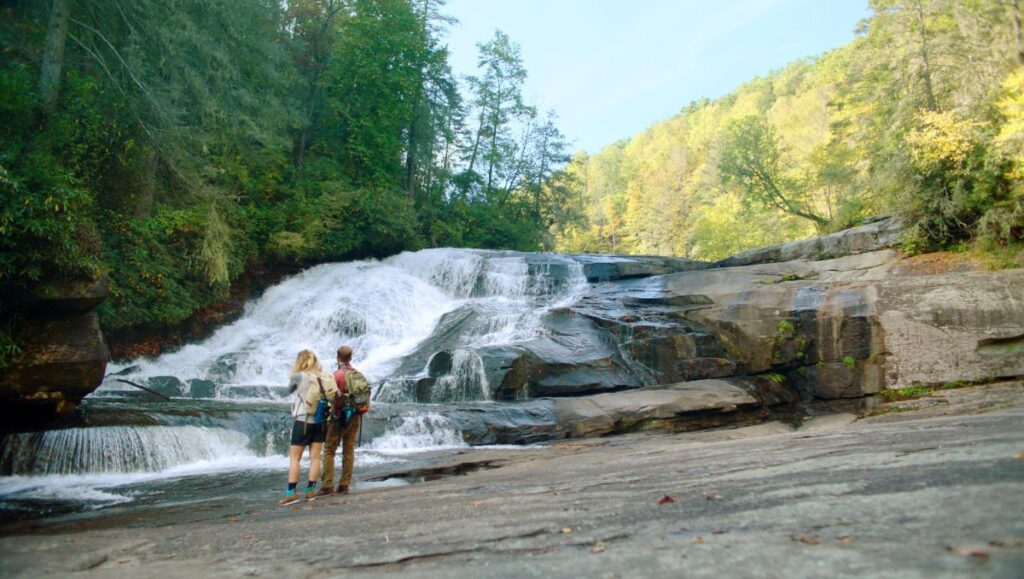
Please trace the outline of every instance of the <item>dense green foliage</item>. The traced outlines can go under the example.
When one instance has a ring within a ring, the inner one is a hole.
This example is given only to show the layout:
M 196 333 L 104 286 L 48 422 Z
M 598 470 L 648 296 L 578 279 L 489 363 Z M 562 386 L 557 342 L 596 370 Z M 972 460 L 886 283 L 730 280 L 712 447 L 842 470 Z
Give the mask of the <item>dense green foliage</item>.
M 37 283 L 52 278 L 110 276 L 112 296 L 100 309 L 105 329 L 175 323 L 227 295 L 233 282 L 248 269 L 276 263 L 301 264 L 390 254 L 407 249 L 445 245 L 537 249 L 553 244 L 550 229 L 561 216 L 560 198 L 542 192 L 566 159 L 565 143 L 550 117 L 541 117 L 519 97 L 526 74 L 516 45 L 502 33 L 480 47 L 480 76 L 461 86 L 451 73 L 441 35 L 452 21 L 440 13 L 444 0 L 132 0 L 20 0 L 0 6 L 0 286 L 6 323 L 0 330 L 0 364 L 17 350 L 6 329 Z
M 612 144 L 593 156 L 577 155 L 567 170 L 576 177 L 575 200 L 584 217 L 557 230 L 559 250 L 671 254 L 714 260 L 744 249 L 840 229 L 876 213 L 902 214 L 910 227 L 904 248 L 913 251 L 933 250 L 969 241 L 991 250 L 1020 247 L 1024 226 L 1024 3 L 1019 0 L 871 0 L 873 15 L 862 23 L 858 37 L 848 45 L 817 58 L 798 61 L 763 78 L 756 78 L 722 99 L 694 102 L 675 116 L 626 141 Z
M 877 213 L 899 213 L 911 227 L 904 248 L 919 252 L 971 241 L 992 251 L 1019 251 L 1024 226 L 1024 0 L 870 0 L 872 13 L 850 45 L 748 82 L 723 99 L 698 101 L 637 136 L 570 159 L 552 113 L 541 114 L 522 97 L 526 73 L 517 44 L 500 31 L 479 46 L 479 73 L 460 83 L 451 73 L 442 37 L 451 20 L 442 14 L 444 0 L 46 0 L 9 0 L 0 11 L 0 366 L 19 350 L 8 329 L 37 284 L 54 278 L 110 276 L 112 295 L 100 312 L 105 329 L 172 324 L 225 297 L 239 277 L 253 268 L 378 256 L 431 245 L 667 254 L 713 259 L 753 247 L 839 229 Z

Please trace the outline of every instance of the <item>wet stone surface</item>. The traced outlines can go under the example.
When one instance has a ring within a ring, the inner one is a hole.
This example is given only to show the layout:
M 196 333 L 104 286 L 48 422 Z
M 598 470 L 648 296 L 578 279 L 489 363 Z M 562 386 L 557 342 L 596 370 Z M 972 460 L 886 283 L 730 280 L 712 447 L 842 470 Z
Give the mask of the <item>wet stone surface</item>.
M 466 575 L 489 577 L 555 576 L 816 577 L 842 575 L 893 577 L 1016 577 L 1024 566 L 1024 430 L 1024 387 L 1019 382 L 936 393 L 945 403 L 917 402 L 923 410 L 903 410 L 856 421 L 853 415 L 827 415 L 810 419 L 798 430 L 780 423 L 683 434 L 641 434 L 558 443 L 518 450 L 471 450 L 436 457 L 431 472 L 451 475 L 394 488 L 373 488 L 361 477 L 351 493 L 278 509 L 272 489 L 249 484 L 255 494 L 212 498 L 114 517 L 32 528 L 6 526 L 0 541 L 0 572 L 5 576 L 99 572 L 112 577 L 147 575 L 246 576 L 377 575 L 412 577 Z M 472 465 L 501 466 L 472 470 Z

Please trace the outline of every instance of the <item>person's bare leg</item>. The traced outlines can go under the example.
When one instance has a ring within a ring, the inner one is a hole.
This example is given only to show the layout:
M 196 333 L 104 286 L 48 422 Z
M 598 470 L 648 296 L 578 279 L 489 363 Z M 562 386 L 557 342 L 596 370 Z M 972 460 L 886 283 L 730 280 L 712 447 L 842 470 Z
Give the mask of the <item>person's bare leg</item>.
M 289 460 L 288 483 L 298 483 L 300 472 L 300 462 L 304 447 L 296 445 L 290 445 L 289 450 Z
M 308 480 L 311 481 L 319 481 L 321 464 L 321 454 L 323 443 L 313 442 L 310 447 L 310 468 Z

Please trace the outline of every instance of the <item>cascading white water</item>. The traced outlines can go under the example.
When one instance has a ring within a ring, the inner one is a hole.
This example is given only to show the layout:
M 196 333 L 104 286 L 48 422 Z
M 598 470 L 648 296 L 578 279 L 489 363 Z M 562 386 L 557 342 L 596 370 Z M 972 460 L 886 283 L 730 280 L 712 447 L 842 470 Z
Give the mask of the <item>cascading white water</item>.
M 337 347 L 346 343 L 355 349 L 355 363 L 379 390 L 387 388 L 388 378 L 407 383 L 424 376 L 431 356 L 443 350 L 450 359 L 450 369 L 431 384 L 431 401 L 487 400 L 492 396 L 478 348 L 534 339 L 543 333 L 542 316 L 551 309 L 571 304 L 587 285 L 580 264 L 568 258 L 461 249 L 436 249 L 402 254 L 385 260 L 321 265 L 300 273 L 271 288 L 247 306 L 241 319 L 220 329 L 204 341 L 158 357 L 109 367 L 119 375 L 109 377 L 93 397 L 99 399 L 130 389 L 116 378 L 145 382 L 160 376 L 211 381 L 218 403 L 249 417 L 234 401 L 279 400 L 297 351 L 312 348 L 329 367 Z M 105 489 L 148 481 L 210 473 L 285 467 L 286 413 L 281 424 L 263 420 L 256 424 L 216 418 L 213 423 L 223 427 L 181 426 L 102 426 L 5 437 L 0 455 L 0 498 L 80 501 L 106 503 L 130 500 L 131 493 L 108 493 Z M 466 447 L 461 431 L 444 415 L 414 407 L 388 419 L 384 432 L 359 449 L 357 464 L 364 466 L 409 459 L 398 457 L 425 450 Z M 202 404 L 190 403 L 188 412 L 204 412 Z M 161 413 L 159 404 L 152 401 L 146 412 Z M 405 394 L 384 400 L 409 401 Z
M 491 398 L 490 389 L 482 361 L 479 356 L 470 351 L 459 349 L 452 354 L 452 368 L 448 374 L 437 379 L 431 389 L 431 400 L 459 401 L 476 400 L 486 400 Z
M 387 429 L 384 434 L 374 439 L 365 449 L 370 452 L 399 454 L 432 449 L 445 448 L 462 448 L 468 446 L 462 438 L 462 433 L 456 429 L 450 420 L 439 414 L 427 412 L 400 417 L 397 426 Z
M 295 356 L 300 349 L 310 348 L 329 364 L 338 345 L 350 344 L 355 351 L 355 363 L 374 383 L 388 377 L 415 348 L 423 343 L 446 313 L 462 309 L 474 312 L 473 322 L 461 327 L 454 346 L 463 349 L 528 340 L 540 334 L 540 320 L 546 309 L 572 301 L 585 284 L 580 264 L 565 258 L 562 263 L 570 274 L 556 283 L 545 271 L 532 271 L 524 256 L 497 252 L 451 249 L 437 249 L 401 254 L 380 262 L 369 261 L 316 266 L 279 284 L 249 305 L 241 319 L 220 329 L 208 339 L 154 359 L 142 359 L 110 370 L 126 370 L 125 379 L 144 379 L 157 376 L 174 376 L 181 380 L 200 379 L 215 381 L 223 394 L 229 390 L 237 399 L 239 387 L 252 387 L 252 398 L 265 398 L 267 386 L 284 384 Z M 129 388 L 110 377 L 97 394 Z
M 88 428 L 76 428 L 12 435 L 0 451 L 0 472 L 10 475 L 40 475 L 157 472 L 171 467 L 203 461 L 215 460 L 227 456 L 251 456 L 246 435 L 240 432 L 226 429 L 189 426 L 107 426 Z

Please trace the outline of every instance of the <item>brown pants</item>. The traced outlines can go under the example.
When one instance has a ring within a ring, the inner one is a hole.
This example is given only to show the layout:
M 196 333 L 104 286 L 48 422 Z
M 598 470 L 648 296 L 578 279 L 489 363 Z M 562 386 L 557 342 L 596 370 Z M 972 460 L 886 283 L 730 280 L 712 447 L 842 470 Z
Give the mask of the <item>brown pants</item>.
M 354 416 L 345 428 L 341 428 L 337 422 L 329 422 L 327 426 L 326 440 L 324 446 L 324 456 L 322 462 L 321 486 L 326 487 L 334 487 L 334 480 L 335 470 L 334 465 L 336 452 L 340 442 L 343 446 L 342 474 L 339 485 L 348 486 L 351 480 L 354 464 L 356 444 L 361 422 L 361 416 Z

